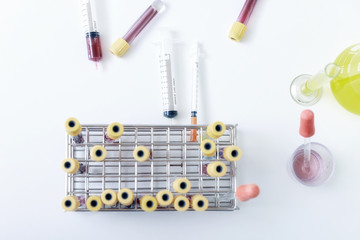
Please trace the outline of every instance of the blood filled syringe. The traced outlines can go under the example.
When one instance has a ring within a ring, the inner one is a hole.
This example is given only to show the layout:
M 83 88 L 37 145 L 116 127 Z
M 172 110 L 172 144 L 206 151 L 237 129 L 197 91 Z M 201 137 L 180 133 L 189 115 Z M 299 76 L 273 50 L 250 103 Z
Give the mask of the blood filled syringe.
M 85 33 L 87 46 L 88 55 L 88 59 L 95 62 L 97 67 L 99 62 L 102 58 L 102 52 L 101 48 L 100 35 L 97 29 L 96 13 L 95 9 L 95 5 L 93 0 L 81 0 L 81 8 L 83 20 L 83 25 Z
M 120 57 L 125 54 L 125 52 L 129 49 L 130 45 L 133 41 L 143 30 L 157 14 L 158 13 L 163 9 L 165 5 L 164 4 L 161 0 L 155 0 L 132 26 L 129 30 L 122 38 L 118 38 L 113 44 L 110 48 L 111 53 L 118 57 Z

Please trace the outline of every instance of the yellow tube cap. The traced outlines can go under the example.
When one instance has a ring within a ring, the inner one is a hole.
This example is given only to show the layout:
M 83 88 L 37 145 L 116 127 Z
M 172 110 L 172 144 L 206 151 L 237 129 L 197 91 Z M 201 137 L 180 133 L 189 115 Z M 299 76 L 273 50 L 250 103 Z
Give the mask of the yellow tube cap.
M 184 194 L 189 192 L 191 188 L 191 184 L 189 180 L 185 178 L 178 178 L 174 180 L 173 184 L 173 188 L 175 192 L 182 193 Z
M 80 204 L 78 198 L 75 196 L 65 196 L 67 197 L 63 198 L 62 203 L 61 202 L 62 208 L 66 211 L 76 211 L 78 208 Z
M 101 199 L 104 204 L 108 206 L 114 206 L 117 202 L 117 195 L 115 191 L 111 189 L 108 189 L 104 191 L 101 196 Z
M 78 161 L 76 159 L 72 158 L 67 158 L 63 160 L 61 164 L 61 167 L 64 172 L 71 174 L 76 174 L 78 172 L 80 165 Z
M 183 212 L 187 210 L 188 210 L 190 204 L 188 198 L 184 197 L 186 196 L 179 195 L 175 197 L 174 200 L 173 204 L 174 208 L 178 211 Z
M 107 153 L 106 149 L 103 146 L 97 145 L 93 147 L 90 151 L 90 153 L 91 159 L 97 162 L 103 161 L 106 157 Z
M 218 161 L 216 161 L 209 164 L 208 164 L 207 168 L 207 172 L 209 176 L 214 177 L 221 177 L 225 175 L 227 170 L 227 169 L 226 165 L 222 162 Z
M 202 142 L 200 146 L 202 154 L 207 157 L 213 157 L 211 156 L 215 155 L 216 151 L 216 147 L 215 143 L 211 140 L 209 139 L 207 139 L 203 141 Z
M 163 207 L 168 206 L 173 202 L 173 195 L 170 191 L 166 190 L 161 190 L 163 191 L 158 192 L 156 196 L 157 202 L 158 200 L 159 205 Z
M 87 199 L 86 204 L 87 208 L 91 211 L 99 211 L 101 208 L 103 204 L 100 197 L 98 196 L 92 196 Z
M 65 129 L 67 133 L 71 136 L 76 136 L 80 134 L 82 130 L 82 126 L 81 125 L 77 119 L 73 117 L 71 117 L 67 119 L 65 123 Z
M 242 154 L 242 152 L 240 148 L 236 146 L 228 146 L 224 148 L 223 153 L 224 158 L 228 161 L 233 162 L 237 161 L 241 158 Z
M 126 206 L 130 206 L 133 202 L 134 200 L 134 196 L 133 192 L 130 189 L 126 188 L 122 188 L 118 193 L 118 199 L 120 203 Z
M 194 210 L 199 211 L 205 211 L 207 209 L 209 204 L 207 198 L 201 195 L 196 195 L 191 198 L 191 205 Z
M 243 36 L 246 30 L 246 26 L 242 23 L 238 22 L 234 22 L 230 31 L 228 37 L 232 40 L 239 42 Z
M 220 121 L 217 121 L 211 124 L 207 127 L 207 133 L 211 138 L 216 139 L 221 137 L 224 133 L 226 129 L 226 128 L 225 124 Z
M 122 38 L 118 38 L 112 45 L 109 50 L 114 55 L 118 57 L 120 57 L 125 54 L 125 52 L 129 49 L 130 45 L 123 39 Z
M 115 122 L 111 124 L 107 127 L 107 133 L 108 137 L 114 140 L 121 137 L 123 133 L 124 129 L 123 125 L 117 122 Z
M 150 156 L 150 152 L 149 149 L 148 149 L 144 146 L 139 146 L 134 149 L 133 154 L 134 159 L 140 162 L 143 162 L 149 160 Z
M 156 198 L 152 196 L 146 195 L 140 199 L 140 205 L 141 209 L 142 209 L 147 212 L 152 212 L 156 210 L 158 206 L 158 204 Z

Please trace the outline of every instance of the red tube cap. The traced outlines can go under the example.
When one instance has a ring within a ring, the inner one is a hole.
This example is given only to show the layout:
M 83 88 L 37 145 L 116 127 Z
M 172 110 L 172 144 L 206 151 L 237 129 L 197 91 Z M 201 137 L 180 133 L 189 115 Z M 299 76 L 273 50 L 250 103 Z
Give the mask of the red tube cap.
M 236 197 L 241 201 L 247 201 L 258 196 L 260 192 L 259 187 L 255 184 L 248 184 L 246 185 L 241 185 L 237 187 L 236 192 Z
M 300 135 L 306 138 L 312 137 L 315 133 L 314 118 L 314 113 L 310 110 L 305 110 L 301 113 L 300 120 L 300 127 L 299 131 Z

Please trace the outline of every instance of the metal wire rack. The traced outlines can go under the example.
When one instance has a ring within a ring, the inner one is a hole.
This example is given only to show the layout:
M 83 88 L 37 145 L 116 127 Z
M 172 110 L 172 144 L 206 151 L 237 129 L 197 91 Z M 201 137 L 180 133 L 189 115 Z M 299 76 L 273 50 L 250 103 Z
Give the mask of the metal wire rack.
M 172 188 L 172 183 L 176 178 L 184 177 L 191 181 L 192 188 L 186 195 L 187 197 L 197 194 L 201 194 L 208 198 L 209 204 L 208 210 L 236 210 L 235 190 L 236 186 L 236 163 L 225 161 L 222 157 L 222 149 L 229 145 L 236 145 L 236 125 L 227 125 L 224 135 L 215 141 L 217 150 L 215 157 L 208 159 L 203 156 L 200 149 L 200 144 L 206 137 L 206 126 L 200 125 L 190 125 L 186 126 L 174 125 L 160 125 L 156 126 L 138 125 L 124 125 L 124 132 L 121 138 L 111 143 L 105 142 L 106 125 L 82 125 L 82 134 L 85 143 L 75 143 L 71 136 L 67 135 L 66 140 L 67 157 L 77 159 L 80 164 L 80 171 L 76 174 L 66 174 L 66 195 L 73 195 L 79 198 L 81 204 L 77 211 L 88 211 L 84 203 L 89 196 L 96 195 L 100 196 L 105 189 L 111 189 L 118 191 L 122 188 L 129 188 L 134 192 L 135 200 L 131 206 L 124 206 L 120 204 L 110 207 L 104 205 L 100 211 L 141 211 L 138 200 L 144 195 L 151 195 L 155 196 L 157 192 L 166 189 L 171 191 L 176 195 Z M 207 164 L 217 160 L 223 161 L 227 167 L 227 172 L 225 176 L 218 178 L 211 177 L 204 173 Z M 151 156 L 148 162 L 137 162 L 132 155 L 134 148 L 139 145 L 143 145 L 150 149 Z M 96 145 L 103 145 L 107 151 L 107 158 L 102 162 L 95 162 L 90 159 L 90 149 Z M 198 142 L 190 142 L 190 129 L 198 128 Z M 169 211 L 175 210 L 172 206 L 167 207 L 160 207 L 156 210 Z

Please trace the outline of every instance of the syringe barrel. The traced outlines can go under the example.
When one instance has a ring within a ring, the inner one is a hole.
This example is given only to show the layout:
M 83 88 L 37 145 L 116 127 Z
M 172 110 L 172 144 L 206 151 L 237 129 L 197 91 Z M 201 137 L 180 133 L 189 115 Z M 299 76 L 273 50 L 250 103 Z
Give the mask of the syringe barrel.
M 81 0 L 81 8 L 83 21 L 83 25 L 85 34 L 92 32 L 98 32 L 97 26 L 96 15 L 96 10 L 95 5 L 93 0 Z
M 133 41 L 148 24 L 157 14 L 159 12 L 164 8 L 164 3 L 160 0 L 155 0 L 146 10 L 132 26 L 124 36 L 123 38 L 129 45 Z
M 85 33 L 87 46 L 88 55 L 88 59 L 92 61 L 99 62 L 102 58 L 102 53 L 101 46 L 100 35 L 97 28 L 95 3 L 94 5 L 93 0 L 81 0 L 81 4 L 83 21 L 83 25 Z
M 172 50 L 172 39 L 168 36 L 163 37 L 161 42 L 159 58 L 161 84 L 162 92 L 163 112 L 165 117 L 170 118 L 174 118 L 177 114 L 176 96 L 175 79 L 173 73 Z
M 248 25 L 247 24 L 252 13 L 254 8 L 257 1 L 258 0 L 246 0 L 246 1 L 237 19 L 237 22 L 243 23 L 244 25 Z
M 199 47 L 198 43 L 194 43 L 192 49 L 193 47 L 192 51 L 193 51 L 191 60 L 192 62 L 192 99 L 191 112 L 197 112 L 198 110 L 198 105 L 199 85 Z

